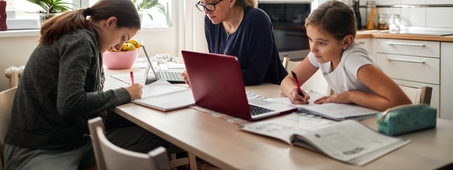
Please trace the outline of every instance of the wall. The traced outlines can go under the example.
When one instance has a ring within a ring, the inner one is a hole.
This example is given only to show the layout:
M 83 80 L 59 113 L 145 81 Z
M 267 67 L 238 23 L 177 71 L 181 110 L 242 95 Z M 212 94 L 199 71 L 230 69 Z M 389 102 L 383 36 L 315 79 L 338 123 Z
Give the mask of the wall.
M 0 72 L 4 72 L 5 69 L 11 66 L 18 66 L 23 65 L 27 62 L 29 55 L 37 44 L 38 36 L 28 36 L 24 37 L 0 37 Z M 4 74 L 0 74 L 0 91 L 7 89 L 9 84 L 9 79 L 6 78 Z
M 15 37 L 0 37 L 0 71 L 3 72 L 7 68 L 11 66 L 16 66 L 25 65 L 30 55 L 38 43 L 39 36 L 35 36 Z M 149 55 L 153 55 L 157 53 L 168 53 L 172 56 L 179 55 L 179 50 L 176 28 L 159 28 L 157 29 L 145 30 L 141 30 L 135 38 L 141 42 L 143 40 L 147 47 Z M 6 78 L 4 75 L 0 75 L 0 92 L 8 88 L 9 79 Z
M 403 30 L 416 31 L 420 30 L 435 31 L 453 31 L 453 17 L 449 17 L 453 15 L 453 0 L 375 0 L 377 7 L 377 14 L 399 14 L 401 19 L 401 29 Z M 365 13 L 366 1 L 370 0 L 360 0 L 362 23 L 364 26 L 365 22 Z

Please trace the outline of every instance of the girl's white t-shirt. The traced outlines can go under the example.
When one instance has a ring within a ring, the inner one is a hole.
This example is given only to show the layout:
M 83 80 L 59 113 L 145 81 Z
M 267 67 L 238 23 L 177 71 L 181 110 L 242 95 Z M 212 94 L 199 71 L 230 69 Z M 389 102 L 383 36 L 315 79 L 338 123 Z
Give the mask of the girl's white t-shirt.
M 380 70 L 382 70 L 373 57 L 370 56 L 368 52 L 357 44 L 354 43 L 346 49 L 345 49 L 342 55 L 341 60 L 338 66 L 335 70 L 331 71 L 331 62 L 321 63 L 317 62 L 316 58 L 312 52 L 308 53 L 308 58 L 312 65 L 320 69 L 324 77 L 328 84 L 336 94 L 348 91 L 360 91 L 368 93 L 375 93 L 357 79 L 357 73 L 360 67 L 369 64 L 373 65 Z

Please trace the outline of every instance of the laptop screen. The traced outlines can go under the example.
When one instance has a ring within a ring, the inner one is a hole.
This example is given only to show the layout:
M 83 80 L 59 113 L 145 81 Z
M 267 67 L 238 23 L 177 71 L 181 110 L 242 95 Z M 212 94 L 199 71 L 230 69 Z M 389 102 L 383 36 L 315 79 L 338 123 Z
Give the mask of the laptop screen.
M 236 58 L 237 57 L 224 55 L 207 53 L 201 53 L 182 50 L 182 53 L 195 101 L 197 105 L 223 113 L 229 114 L 236 117 L 243 117 L 239 115 L 250 115 L 250 111 L 240 68 L 239 63 Z
M 157 81 L 157 77 L 154 69 L 150 58 L 148 54 L 145 46 L 143 44 L 142 46 L 143 50 L 145 54 L 146 60 L 147 58 L 148 63 L 146 67 L 145 76 L 145 83 L 146 85 L 151 83 Z M 151 71 L 151 75 L 150 73 Z
M 277 115 L 284 112 L 295 110 L 295 107 L 288 105 L 267 101 L 260 99 L 247 99 L 242 73 L 238 59 L 234 56 L 209 53 L 203 53 L 183 50 L 182 53 L 190 84 L 196 105 L 222 113 L 247 120 L 256 120 L 267 117 Z M 252 116 L 252 110 L 256 111 Z

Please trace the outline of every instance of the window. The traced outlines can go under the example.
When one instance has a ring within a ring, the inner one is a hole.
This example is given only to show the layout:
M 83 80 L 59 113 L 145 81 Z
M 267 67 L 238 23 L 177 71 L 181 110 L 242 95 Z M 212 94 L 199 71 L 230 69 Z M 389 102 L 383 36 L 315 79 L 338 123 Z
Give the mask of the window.
M 166 27 L 171 26 L 171 19 L 170 15 L 171 13 L 170 9 L 172 9 L 171 4 L 171 0 L 159 0 L 159 3 L 163 5 L 165 8 L 165 13 L 162 13 L 157 10 L 157 8 L 152 8 L 147 11 L 153 16 L 153 20 L 152 21 L 147 14 L 143 15 L 142 20 L 143 26 L 146 27 Z
M 7 18 L 10 19 L 37 19 L 37 12 L 42 9 L 41 7 L 26 0 L 8 0 L 6 9 L 7 13 Z M 72 2 L 74 1 L 71 0 L 62 0 L 65 2 L 73 3 L 77 5 L 78 5 L 79 1 Z
M 42 8 L 26 0 L 8 0 L 7 3 L 7 8 L 6 8 L 8 20 L 14 22 L 8 22 L 8 29 L 33 29 L 39 28 L 37 20 L 38 19 L 37 12 Z M 172 7 L 171 6 L 172 0 L 159 0 L 159 3 L 163 5 L 166 9 L 166 13 L 164 15 L 155 8 L 149 9 L 149 13 L 154 17 L 152 21 L 147 15 L 143 15 L 142 19 L 143 27 L 166 27 L 171 26 L 171 21 L 170 16 Z M 98 0 L 63 0 L 63 1 L 72 3 L 76 5 L 81 8 L 85 8 L 94 4 Z
M 159 0 L 159 3 L 164 6 L 165 10 L 165 14 L 162 13 L 157 10 L 157 8 L 152 8 L 145 11 L 147 12 L 153 16 L 153 20 L 150 19 L 148 15 L 144 14 L 142 16 L 142 26 L 147 27 L 164 27 L 171 26 L 170 13 L 172 13 L 168 10 L 172 9 L 171 6 L 171 0 Z M 89 6 L 91 6 L 98 1 L 96 0 L 89 0 Z M 137 2 L 141 2 L 143 0 L 137 0 Z

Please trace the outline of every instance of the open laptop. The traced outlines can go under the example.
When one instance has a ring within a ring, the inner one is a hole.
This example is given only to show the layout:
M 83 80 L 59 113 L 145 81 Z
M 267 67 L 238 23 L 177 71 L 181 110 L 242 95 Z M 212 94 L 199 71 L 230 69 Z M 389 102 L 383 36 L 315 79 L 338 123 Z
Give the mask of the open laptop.
M 272 102 L 260 99 L 252 99 L 248 100 L 247 97 L 240 67 L 237 58 L 233 56 L 217 54 L 195 52 L 182 50 L 182 54 L 189 78 L 190 84 L 196 105 L 222 113 L 247 120 L 257 120 L 268 117 L 290 112 L 296 110 L 296 107 L 284 104 Z
M 144 45 L 142 45 L 142 47 L 148 62 L 145 73 L 145 84 L 149 84 L 158 80 L 162 79 L 166 80 L 171 83 L 185 83 L 185 82 L 181 74 L 183 73 L 179 72 L 161 71 L 155 71 L 153 67 L 153 65 L 149 56 Z

